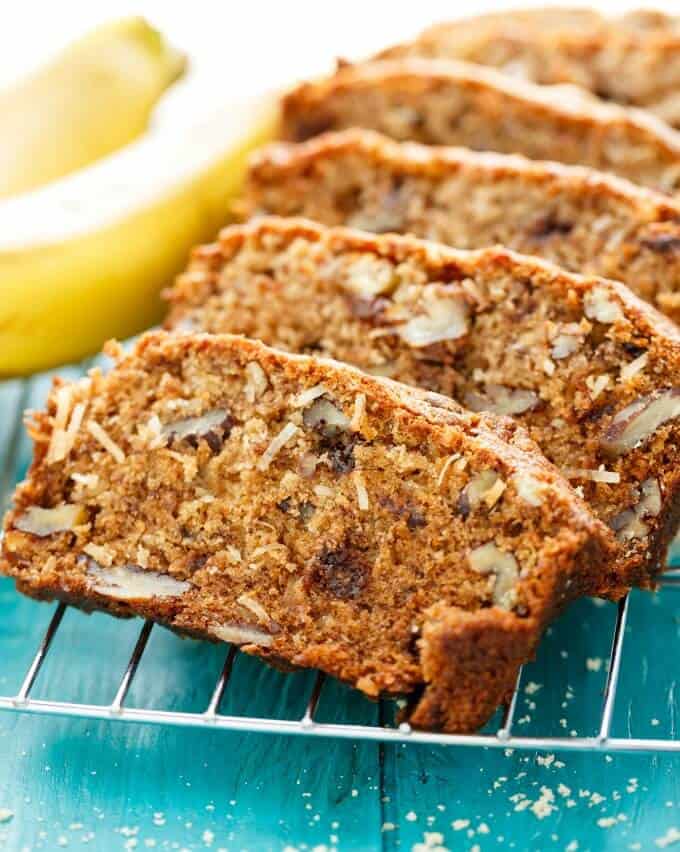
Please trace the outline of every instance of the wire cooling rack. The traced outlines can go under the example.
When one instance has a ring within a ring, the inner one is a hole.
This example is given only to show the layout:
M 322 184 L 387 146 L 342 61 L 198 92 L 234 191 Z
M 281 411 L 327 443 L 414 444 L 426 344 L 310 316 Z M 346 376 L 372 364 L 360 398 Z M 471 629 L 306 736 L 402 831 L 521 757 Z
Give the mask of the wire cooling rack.
M 220 712 L 222 700 L 229 686 L 231 673 L 238 650 L 236 646 L 227 646 L 226 658 L 208 704 L 202 712 L 179 712 L 127 707 L 126 699 L 154 626 L 149 620 L 143 624 L 112 702 L 108 704 L 89 704 L 31 698 L 31 692 L 61 625 L 67 606 L 59 603 L 15 696 L 0 696 L 0 708 L 22 712 L 182 726 L 220 728 L 234 731 L 346 738 L 359 740 L 541 750 L 650 751 L 680 752 L 680 739 L 620 737 L 611 735 L 619 676 L 624 650 L 624 638 L 629 602 L 625 597 L 619 604 L 612 635 L 608 666 L 597 733 L 591 736 L 519 736 L 514 731 L 521 675 L 521 670 L 512 696 L 504 711 L 496 732 L 471 735 L 433 733 L 415 730 L 405 723 L 394 726 L 320 722 L 314 717 L 327 679 L 322 673 L 318 674 L 304 704 L 304 697 L 298 718 L 292 720 L 243 715 L 227 715 Z M 663 594 L 673 594 L 671 587 L 680 587 L 680 570 L 668 570 L 660 579 Z

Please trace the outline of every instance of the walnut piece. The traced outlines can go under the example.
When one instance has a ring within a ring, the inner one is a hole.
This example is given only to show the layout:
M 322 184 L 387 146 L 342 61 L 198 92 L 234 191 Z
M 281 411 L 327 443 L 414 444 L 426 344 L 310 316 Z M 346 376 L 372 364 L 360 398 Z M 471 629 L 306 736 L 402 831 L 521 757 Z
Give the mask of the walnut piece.
M 306 428 L 317 429 L 326 435 L 330 435 L 334 434 L 339 430 L 347 430 L 350 426 L 350 421 L 340 409 L 323 396 L 315 400 L 303 413 L 303 422 Z
M 659 390 L 638 399 L 617 413 L 612 420 L 601 441 L 601 446 L 604 452 L 612 456 L 622 455 L 646 442 L 663 424 L 680 416 L 680 386 L 663 390 Z
M 178 597 L 190 589 L 190 583 L 178 580 L 168 575 L 142 569 L 135 565 L 126 565 L 111 567 L 105 567 L 91 559 L 87 559 L 87 575 L 92 589 L 100 594 L 121 600 L 137 600 Z
M 273 637 L 268 633 L 255 627 L 233 623 L 225 623 L 223 624 L 212 624 L 209 629 L 212 634 L 217 638 L 223 641 L 238 645 L 253 644 L 268 647 L 273 643 Z
M 495 578 L 492 597 L 495 604 L 505 609 L 510 609 L 516 601 L 516 586 L 519 576 L 518 564 L 513 554 L 500 550 L 494 542 L 489 542 L 472 550 L 468 557 L 471 567 L 476 571 L 482 574 L 494 574 Z
M 530 505 L 537 507 L 542 505 L 543 500 L 542 495 L 545 489 L 545 483 L 537 479 L 531 474 L 524 472 L 519 472 L 514 474 L 511 480 L 517 491 L 518 496 L 525 502 Z
M 420 305 L 424 312 L 414 316 L 404 324 L 396 328 L 396 332 L 405 342 L 414 347 L 424 347 L 440 341 L 454 340 L 464 335 L 468 329 L 467 305 L 458 294 L 447 294 L 443 288 L 436 285 L 430 285 L 424 290 Z
M 462 491 L 458 500 L 458 508 L 465 519 L 481 502 L 485 502 L 490 509 L 500 497 L 506 485 L 495 470 L 486 469 L 474 476 Z
M 212 434 L 226 437 L 231 429 L 232 423 L 229 413 L 226 409 L 216 409 L 199 416 L 185 418 L 165 424 L 161 429 L 161 435 L 169 441 L 185 439 L 195 443 L 200 438 L 207 438 Z
M 359 258 L 350 265 L 346 272 L 345 285 L 349 290 L 362 296 L 370 297 L 389 292 L 397 285 L 397 278 L 394 268 L 390 262 L 377 257 L 364 256 Z
M 500 415 L 515 415 L 524 413 L 534 408 L 538 402 L 538 396 L 534 391 L 518 388 L 511 388 L 501 385 L 490 384 L 485 386 L 483 394 L 471 391 L 464 393 L 464 402 L 467 407 L 476 412 L 488 411 Z
M 45 537 L 60 532 L 71 530 L 75 527 L 86 522 L 87 514 L 85 507 L 71 504 L 62 504 L 53 508 L 44 508 L 36 506 L 31 506 L 14 521 L 14 528 L 40 537 Z
M 606 324 L 611 324 L 618 320 L 623 318 L 623 313 L 618 303 L 613 301 L 611 293 L 604 286 L 595 286 L 592 290 L 587 293 L 584 298 L 584 311 L 587 318 Z
M 582 343 L 581 337 L 569 334 L 559 334 L 552 342 L 551 357 L 556 360 L 560 360 L 568 357 L 579 349 Z
M 642 483 L 640 487 L 640 498 L 634 506 L 616 515 L 610 522 L 611 528 L 616 532 L 618 540 L 623 542 L 638 538 L 645 538 L 649 532 L 649 528 L 643 519 L 658 516 L 662 507 L 661 493 L 658 481 L 651 477 Z

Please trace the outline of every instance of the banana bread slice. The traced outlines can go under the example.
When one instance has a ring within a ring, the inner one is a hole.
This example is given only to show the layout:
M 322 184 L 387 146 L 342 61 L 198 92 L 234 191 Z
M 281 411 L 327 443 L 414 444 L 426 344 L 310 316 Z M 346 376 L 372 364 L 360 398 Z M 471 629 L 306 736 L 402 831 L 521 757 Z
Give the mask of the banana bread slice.
M 511 688 L 519 665 L 530 657 L 546 622 L 571 598 L 601 588 L 603 562 L 608 556 L 607 532 L 514 421 L 462 412 L 450 400 L 366 375 L 346 365 L 282 353 L 241 337 L 150 333 L 105 376 L 93 371 L 87 380 L 54 386 L 45 411 L 33 414 L 29 429 L 35 441 L 35 459 L 6 519 L 2 568 L 24 593 L 40 598 L 61 598 L 82 607 L 151 618 L 183 633 L 231 642 L 274 663 L 319 668 L 374 696 L 396 693 L 413 696 L 412 723 L 462 732 L 482 725 Z
M 570 270 L 619 280 L 675 321 L 680 321 L 680 204 L 662 195 L 602 172 L 548 162 L 531 161 L 521 157 L 395 142 L 375 132 L 356 128 L 322 135 L 303 143 L 277 143 L 260 150 L 251 161 L 245 196 L 239 211 L 246 217 L 266 213 L 288 216 L 304 216 L 327 225 L 347 225 L 373 232 L 402 231 L 467 250 L 499 244 L 524 253 L 546 258 Z
M 495 67 L 512 76 L 542 84 L 570 83 L 582 86 L 601 98 L 647 109 L 674 126 L 680 125 L 680 20 L 659 12 L 641 10 L 618 17 L 607 18 L 592 9 L 549 7 L 529 10 L 524 9 L 457 20 L 432 26 L 412 41 L 394 46 L 382 52 L 377 58 L 393 59 L 411 56 L 457 59 Z
M 468 253 L 408 237 L 371 235 L 341 228 L 327 229 L 310 222 L 272 217 L 225 229 L 216 244 L 197 251 L 187 273 L 181 276 L 170 296 L 169 327 L 241 333 L 288 350 L 317 353 L 350 362 L 363 369 L 453 397 L 471 409 L 517 416 L 547 456 L 579 487 L 595 514 L 611 527 L 619 551 L 611 566 L 611 585 L 649 584 L 660 569 L 680 514 L 680 331 L 672 322 L 641 301 L 620 283 L 574 275 L 540 260 L 497 247 Z
M 380 131 L 393 138 L 433 144 L 466 146 L 473 149 L 523 154 L 533 159 L 554 160 L 609 171 L 640 184 L 672 194 L 680 185 L 680 133 L 643 111 L 604 102 L 573 86 L 548 87 L 517 80 L 486 67 L 450 60 L 410 58 L 344 66 L 328 79 L 303 84 L 283 98 L 281 136 L 289 141 L 302 141 L 323 131 L 359 126 Z

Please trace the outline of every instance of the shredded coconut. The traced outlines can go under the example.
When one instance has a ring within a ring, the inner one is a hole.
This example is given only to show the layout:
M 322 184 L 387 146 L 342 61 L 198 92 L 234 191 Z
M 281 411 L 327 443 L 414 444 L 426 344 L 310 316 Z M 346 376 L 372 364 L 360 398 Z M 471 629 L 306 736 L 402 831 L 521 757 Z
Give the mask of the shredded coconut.
M 645 352 L 630 363 L 622 367 L 620 372 L 621 380 L 624 381 L 628 381 L 645 368 L 648 360 L 648 353 Z
M 252 403 L 264 393 L 268 386 L 268 380 L 261 366 L 256 362 L 250 362 L 245 366 L 245 371 L 248 377 L 248 381 L 245 387 L 245 395 L 248 402 Z
M 299 427 L 289 421 L 273 439 L 258 462 L 259 469 L 264 471 L 267 470 L 271 462 L 283 447 L 297 432 Z
M 48 464 L 65 458 L 64 447 L 65 428 L 68 416 L 70 411 L 72 398 L 72 387 L 69 385 L 64 385 L 58 389 L 55 395 L 56 403 L 56 410 L 52 425 L 52 434 L 46 458 Z
M 303 391 L 292 399 L 292 406 L 296 408 L 304 407 L 327 392 L 327 388 L 323 384 L 319 384 Z
M 268 623 L 271 620 L 269 615 L 262 605 L 257 600 L 245 594 L 240 594 L 236 600 L 240 605 L 248 609 L 260 620 Z
M 439 473 L 437 480 L 437 487 L 440 488 L 443 483 L 449 468 L 451 465 L 453 463 L 460 458 L 460 454 L 456 453 L 448 457 L 444 463 Z
M 570 468 L 563 469 L 563 474 L 569 479 L 585 479 L 600 483 L 617 484 L 620 482 L 620 473 L 613 471 L 608 471 L 602 468 L 596 469 Z
M 360 430 L 366 406 L 366 397 L 364 393 L 356 395 L 353 412 L 350 423 L 351 430 L 356 432 Z
M 353 475 L 357 496 L 359 509 L 366 512 L 369 508 L 369 499 L 362 473 L 355 470 Z
M 111 454 L 118 463 L 123 463 L 125 460 L 125 455 L 123 451 L 111 438 L 98 422 L 90 420 L 87 425 L 87 430 L 102 446 L 106 450 Z

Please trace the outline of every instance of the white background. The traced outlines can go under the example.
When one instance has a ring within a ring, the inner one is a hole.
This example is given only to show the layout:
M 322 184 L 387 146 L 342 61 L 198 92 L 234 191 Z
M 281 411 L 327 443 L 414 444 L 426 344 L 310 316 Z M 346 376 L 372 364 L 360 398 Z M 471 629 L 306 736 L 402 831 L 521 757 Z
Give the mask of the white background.
M 330 70 L 335 56 L 358 58 L 400 39 L 409 37 L 432 22 L 506 8 L 546 5 L 525 0 L 480 0 L 456 4 L 455 0 L 376 0 L 236 0 L 120 0 L 1 0 L 2 26 L 0 33 L 0 85 L 5 84 L 47 58 L 61 46 L 106 19 L 131 14 L 143 14 L 191 57 L 192 71 L 186 81 L 172 90 L 159 110 L 156 122 L 184 121 L 193 113 L 200 115 L 243 95 L 280 87 L 303 77 Z M 660 0 L 655 4 L 595 0 L 591 5 L 613 15 L 631 8 L 658 8 L 680 15 L 680 0 Z M 588 0 L 562 0 L 562 5 L 587 5 Z

